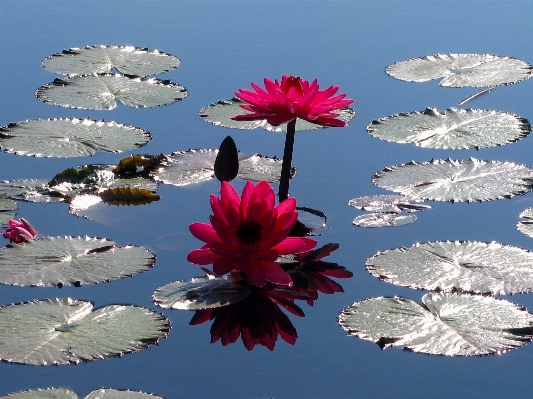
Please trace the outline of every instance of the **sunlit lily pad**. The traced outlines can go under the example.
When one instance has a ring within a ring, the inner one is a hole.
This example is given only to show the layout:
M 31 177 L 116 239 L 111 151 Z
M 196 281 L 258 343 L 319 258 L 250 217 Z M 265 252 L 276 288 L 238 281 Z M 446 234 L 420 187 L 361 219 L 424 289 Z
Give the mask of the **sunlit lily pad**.
M 247 282 L 241 281 L 235 281 L 229 276 L 208 276 L 195 278 L 190 281 L 177 281 L 166 285 L 157 289 L 152 296 L 156 305 L 166 309 L 171 308 L 185 310 L 193 310 L 213 308 L 229 305 L 241 301 L 249 295 L 251 291 L 251 287 Z
M 40 63 L 46 70 L 60 74 L 79 75 L 97 73 L 110 73 L 115 69 L 124 74 L 139 76 L 144 76 L 157 74 L 175 69 L 181 65 L 181 61 L 177 58 L 169 54 L 163 53 L 157 50 L 150 50 L 147 48 L 138 48 L 131 46 L 113 46 L 96 45 L 83 48 L 73 48 L 48 56 Z
M 0 249 L 0 283 L 24 286 L 49 286 L 80 285 L 114 280 L 138 274 L 152 268 L 155 262 L 155 256 L 151 251 L 144 248 L 129 245 L 125 246 L 117 246 L 114 241 L 99 238 L 83 237 L 47 237 L 26 243 L 16 244 L 12 243 Z
M 16 213 L 10 212 L 6 212 L 13 210 L 18 209 L 18 204 L 14 201 L 5 195 L 0 193 L 0 226 L 8 223 L 9 220 L 14 219 Z
M 418 243 L 409 248 L 401 248 L 379 252 L 366 261 L 366 267 L 371 274 L 393 284 L 417 289 L 450 291 L 454 289 L 499 295 L 510 294 L 533 291 L 533 253 L 517 247 L 499 244 L 495 242 L 487 243 L 472 241 L 437 241 L 422 244 Z
M 65 387 L 59 388 L 53 388 L 30 390 L 22 391 L 6 395 L 0 397 L 2 399 L 78 399 L 76 392 L 69 388 Z
M 368 214 L 360 215 L 353 220 L 352 224 L 361 227 L 393 227 L 400 226 L 412 223 L 417 219 L 416 215 L 400 215 L 396 213 L 370 213 Z
M 102 388 L 94 391 L 89 394 L 85 399 L 163 399 L 162 397 L 147 393 L 138 391 L 124 390 L 119 390 L 107 388 L 106 389 Z
M 200 110 L 199 115 L 206 121 L 218 126 L 241 129 L 246 129 L 263 128 L 270 131 L 279 132 L 286 132 L 287 124 L 283 124 L 279 126 L 274 126 L 267 123 L 266 120 L 252 121 L 235 121 L 230 118 L 240 114 L 252 113 L 240 107 L 240 105 L 245 103 L 238 99 L 234 98 L 230 100 L 220 101 Z M 320 125 L 311 123 L 302 119 L 297 119 L 296 126 L 296 131 L 305 131 L 321 129 L 327 127 Z M 348 107 L 333 111 L 340 116 L 337 118 L 347 123 L 355 118 L 356 114 L 353 109 Z
M 357 302 L 341 311 L 339 318 L 339 325 L 350 334 L 378 344 L 382 349 L 388 346 L 404 346 L 407 350 L 435 355 L 458 356 L 470 356 L 500 353 L 525 345 L 531 340 L 533 329 L 533 315 L 522 307 L 505 300 L 500 300 L 489 297 L 457 293 L 428 293 L 422 297 L 422 305 L 412 300 L 398 297 L 390 298 L 380 297 Z
M 108 358 L 143 349 L 166 337 L 170 329 L 170 324 L 164 316 L 145 308 L 128 305 L 113 305 L 93 310 L 92 303 L 68 298 L 29 302 L 0 308 L 0 359 L 9 362 L 37 365 L 66 364 L 75 364 L 85 361 Z
M 531 77 L 533 68 L 529 63 L 515 58 L 498 56 L 487 54 L 436 54 L 434 55 L 400 61 L 387 67 L 386 73 L 398 79 L 411 82 L 422 82 L 434 79 L 445 78 L 438 84 L 448 87 L 489 87 L 516 83 Z
M 489 110 L 451 108 L 442 113 L 434 108 L 428 108 L 424 111 L 398 114 L 372 121 L 367 127 L 367 131 L 374 136 L 387 141 L 401 143 L 412 143 L 419 147 L 445 149 L 477 149 L 504 145 L 518 141 L 531 133 L 531 125 L 527 120 L 516 115 L 504 112 Z
M 492 161 L 485 161 L 472 158 L 468 160 L 436 160 L 420 163 L 416 162 L 388 167 L 382 171 L 375 173 L 372 180 L 379 187 L 406 195 L 428 200 L 460 202 L 484 201 L 508 198 L 528 192 L 533 190 L 533 167 L 508 162 Z
M 527 219 L 524 221 L 520 221 L 517 225 L 518 230 L 527 235 L 531 237 L 533 237 L 533 208 L 529 208 L 525 210 L 519 215 L 519 217 Z
M 17 123 L 12 123 L 0 129 L 0 147 L 6 152 L 29 156 L 62 158 L 71 157 L 92 156 L 99 150 L 109 152 L 120 152 L 141 147 L 147 144 L 151 139 L 151 135 L 144 130 L 133 126 L 125 125 L 114 122 L 97 121 L 86 118 L 82 120 L 75 118 L 71 119 L 44 119 L 28 120 Z
M 348 205 L 355 207 L 355 208 L 371 212 L 384 213 L 401 213 L 402 211 L 411 212 L 416 212 L 432 208 L 428 205 L 419 203 L 424 201 L 418 198 L 399 195 L 376 195 L 372 196 L 367 196 L 355 198 L 348 201 Z
M 164 81 L 154 78 L 145 78 L 129 77 L 118 74 L 95 74 L 91 75 L 74 76 L 62 79 L 57 78 L 51 83 L 37 89 L 35 95 L 40 100 L 53 105 L 72 108 L 99 110 L 108 110 L 115 109 L 118 100 L 125 105 L 137 108 L 147 108 L 167 105 L 181 100 L 187 96 L 187 90 L 183 87 L 168 81 Z
M 0 181 L 0 194 L 2 194 L 16 200 L 20 200 L 32 202 L 46 203 L 53 202 L 60 202 L 66 199 L 59 194 L 49 190 L 48 180 L 24 179 L 19 180 L 8 180 Z

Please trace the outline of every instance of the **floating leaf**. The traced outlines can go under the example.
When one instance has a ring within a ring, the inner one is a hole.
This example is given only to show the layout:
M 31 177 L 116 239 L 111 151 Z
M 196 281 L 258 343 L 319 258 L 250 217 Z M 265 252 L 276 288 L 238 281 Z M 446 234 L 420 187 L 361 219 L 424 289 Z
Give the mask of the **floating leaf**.
M 38 99 L 47 103 L 63 107 L 98 110 L 111 110 L 117 106 L 117 100 L 128 106 L 136 108 L 147 108 L 166 105 L 179 101 L 187 96 L 187 90 L 183 87 L 168 81 L 164 81 L 154 78 L 145 78 L 129 77 L 118 74 L 96 74 L 92 75 L 75 76 L 63 79 L 56 78 L 53 82 L 37 89 L 35 94 Z
M 411 212 L 416 212 L 431 208 L 431 206 L 423 204 L 417 204 L 424 201 L 418 198 L 399 195 L 377 195 L 373 196 L 367 196 L 355 198 L 348 201 L 348 205 L 355 207 L 355 208 L 371 212 L 386 213 L 401 213 L 402 211 Z
M 162 315 L 145 308 L 127 305 L 113 305 L 94 310 L 92 303 L 68 298 L 29 302 L 0 308 L 0 359 L 10 362 L 38 365 L 69 364 L 117 356 L 143 349 L 166 337 L 170 328 L 168 320 Z
M 394 227 L 408 224 L 413 223 L 417 219 L 416 215 L 399 215 L 395 213 L 371 213 L 358 216 L 353 220 L 352 224 L 356 225 L 360 227 Z
M 76 393 L 72 389 L 65 387 L 60 388 L 55 388 L 41 389 L 21 391 L 3 396 L 0 397 L 2 399 L 79 399 Z
M 17 203 L 5 195 L 0 193 L 0 226 L 8 223 L 8 221 L 15 218 L 15 213 L 9 212 L 5 212 L 8 211 L 18 209 Z
M 460 202 L 483 201 L 510 198 L 533 190 L 533 168 L 527 166 L 509 162 L 485 161 L 472 158 L 468 160 L 436 160 L 420 163 L 416 162 L 388 167 L 382 171 L 375 173 L 372 180 L 379 187 L 406 195 L 428 200 Z
M 519 215 L 519 217 L 527 219 L 524 221 L 520 221 L 517 225 L 518 230 L 527 235 L 531 237 L 533 237 L 533 208 L 529 208 L 525 210 Z
M 22 200 L 32 202 L 46 203 L 53 202 L 60 202 L 65 200 L 61 193 L 55 192 L 49 190 L 48 181 L 46 180 L 23 179 L 19 180 L 8 180 L 0 181 L 0 193 L 16 200 Z
M 139 188 L 123 187 L 117 187 L 119 188 L 110 189 L 103 191 L 98 194 L 102 201 L 110 205 L 139 205 L 148 204 L 154 201 L 158 201 L 161 197 L 159 195 L 155 194 L 148 190 Z
M 8 125 L 0 128 L 0 147 L 6 152 L 29 156 L 62 158 L 94 155 L 97 150 L 112 152 L 120 152 L 141 147 L 147 144 L 151 139 L 151 135 L 144 130 L 133 126 L 120 124 L 115 122 L 96 121 L 87 118 L 82 120 L 75 118 L 71 119 L 44 119 L 28 120 Z
M 185 310 L 194 310 L 221 307 L 239 302 L 248 296 L 251 291 L 251 286 L 247 283 L 243 281 L 234 281 L 231 277 L 225 276 L 208 276 L 195 278 L 190 281 L 177 281 L 166 285 L 157 289 L 152 296 L 155 304 L 165 309 L 169 308 Z
M 99 389 L 91 392 L 85 399 L 163 399 L 162 397 L 147 393 L 138 391 L 123 390 L 119 390 L 107 388 L 108 389 Z
M 282 160 L 275 157 L 270 157 L 259 154 L 255 154 L 240 159 L 240 164 L 238 177 L 245 180 L 258 181 L 265 180 L 271 183 L 279 183 L 281 174 Z M 296 168 L 291 164 L 290 177 L 293 178 L 296 173 Z
M 42 67 L 51 72 L 70 75 L 77 74 L 79 75 L 97 73 L 109 73 L 113 71 L 113 68 L 124 74 L 139 76 L 153 75 L 175 69 L 181 65 L 181 61 L 177 58 L 169 54 L 163 53 L 157 50 L 150 50 L 147 48 L 138 48 L 131 46 L 113 46 L 95 45 L 82 48 L 72 48 L 52 55 L 45 58 L 41 63 Z
M 200 110 L 199 115 L 206 121 L 218 126 L 241 129 L 252 129 L 260 127 L 270 131 L 279 132 L 286 132 L 287 128 L 287 123 L 277 126 L 269 125 L 266 120 L 250 121 L 235 121 L 230 118 L 240 114 L 252 113 L 244 109 L 239 106 L 246 103 L 238 99 L 234 98 L 230 100 L 220 101 Z M 326 126 L 311 123 L 302 119 L 298 118 L 296 124 L 296 131 L 306 131 L 326 128 Z M 340 116 L 337 119 L 348 122 L 355 118 L 356 112 L 352 109 L 348 107 L 333 111 Z
M 136 154 L 131 156 L 124 158 L 120 160 L 118 166 L 112 171 L 121 176 L 131 177 L 140 175 L 144 177 L 156 167 L 158 166 L 165 157 L 163 154 L 157 155 Z
M 372 275 L 393 284 L 417 289 L 450 291 L 454 289 L 479 293 L 490 293 L 496 295 L 502 295 L 533 291 L 533 253 L 517 247 L 499 244 L 495 242 L 487 243 L 472 241 L 437 241 L 421 244 L 417 243 L 410 248 L 401 248 L 379 252 L 366 261 L 366 267 Z
M 533 68 L 529 63 L 515 58 L 498 56 L 486 54 L 436 54 L 434 55 L 400 61 L 387 67 L 386 73 L 398 79 L 411 82 L 422 82 L 439 78 L 445 78 L 438 84 L 448 87 L 486 87 L 504 85 L 516 83 L 529 78 L 533 72 Z
M 501 353 L 524 345 L 531 340 L 533 329 L 533 315 L 523 308 L 510 302 L 487 297 L 456 293 L 428 293 L 422 297 L 423 306 L 409 299 L 396 297 L 392 298 L 373 298 L 358 302 L 342 310 L 339 319 L 339 325 L 351 335 L 377 343 L 382 349 L 388 346 L 403 346 L 410 351 L 436 355 L 459 356 L 469 356 Z
M 366 129 L 370 134 L 383 140 L 400 143 L 412 143 L 419 147 L 445 149 L 461 149 L 484 148 L 504 145 L 518 141 L 531 133 L 531 124 L 526 120 L 516 115 L 504 112 L 489 110 L 451 108 L 442 113 L 434 108 L 428 108 L 422 112 L 404 113 L 374 120 Z
M 83 237 L 47 237 L 26 243 L 16 244 L 12 243 L 0 249 L 0 283 L 24 286 L 49 286 L 80 285 L 114 280 L 135 275 L 150 269 L 155 264 L 155 256 L 151 251 L 144 248 L 129 245 L 125 246 L 116 246 L 114 241 L 99 238 Z

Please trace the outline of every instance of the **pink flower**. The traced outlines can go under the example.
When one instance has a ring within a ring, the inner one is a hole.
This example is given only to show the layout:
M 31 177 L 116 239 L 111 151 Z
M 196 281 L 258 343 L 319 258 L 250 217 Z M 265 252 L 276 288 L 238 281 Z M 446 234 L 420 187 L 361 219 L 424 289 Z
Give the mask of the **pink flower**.
M 275 261 L 280 255 L 293 254 L 309 251 L 316 246 L 316 241 L 306 238 L 288 237 L 291 227 L 295 224 L 297 217 L 295 198 L 290 198 L 275 207 L 275 194 L 268 182 L 263 181 L 254 186 L 251 182 L 247 182 L 243 190 L 241 199 L 230 183 L 222 182 L 220 199 L 215 195 L 211 195 L 211 206 L 214 215 L 209 217 L 211 224 L 194 223 L 189 226 L 191 233 L 206 244 L 188 254 L 187 261 L 199 265 L 213 264 L 213 271 L 217 274 L 225 274 L 235 269 L 244 271 L 252 285 L 262 287 L 268 282 L 280 285 L 291 285 L 291 278 Z
M 345 94 L 334 95 L 338 90 L 339 86 L 332 86 L 320 92 L 316 78 L 312 83 L 299 77 L 289 76 L 283 76 L 280 84 L 276 79 L 273 83 L 269 78 L 264 79 L 266 91 L 255 83 L 251 84 L 255 91 L 241 89 L 234 94 L 241 100 L 247 103 L 239 106 L 251 112 L 234 116 L 230 119 L 241 121 L 250 121 L 266 119 L 269 124 L 276 126 L 286 123 L 296 118 L 300 118 L 315 124 L 334 127 L 345 127 L 346 123 L 338 118 L 338 114 L 331 112 L 349 106 L 354 100 L 344 98 Z
M 28 221 L 21 217 L 19 221 L 13 219 L 8 222 L 9 226 L 2 227 L 7 230 L 3 233 L 3 237 L 10 239 L 10 242 L 18 243 L 30 241 L 30 240 L 35 238 L 38 234 L 36 230 Z

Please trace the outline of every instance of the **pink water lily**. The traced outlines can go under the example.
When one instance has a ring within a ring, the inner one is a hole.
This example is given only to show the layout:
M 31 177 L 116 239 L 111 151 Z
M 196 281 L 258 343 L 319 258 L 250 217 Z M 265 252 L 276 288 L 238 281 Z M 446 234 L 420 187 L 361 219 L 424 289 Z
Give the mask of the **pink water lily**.
M 6 226 L 2 227 L 7 230 L 3 233 L 3 237 L 10 239 L 10 242 L 17 243 L 26 242 L 31 240 L 35 238 L 38 234 L 36 230 L 28 221 L 21 217 L 19 221 L 13 219 L 8 222 L 10 226 Z
M 316 246 L 316 241 L 308 238 L 288 237 L 291 229 L 297 218 L 295 198 L 290 198 L 275 207 L 275 194 L 268 182 L 263 181 L 254 186 L 252 182 L 247 182 L 240 197 L 232 186 L 226 182 L 222 182 L 220 199 L 215 195 L 210 196 L 213 215 L 209 217 L 211 224 L 194 223 L 189 226 L 191 233 L 206 244 L 188 254 L 187 260 L 198 265 L 206 265 L 213 264 L 213 271 L 218 274 L 224 274 L 236 270 L 243 270 L 251 284 L 260 287 L 264 286 L 267 281 L 279 285 L 291 285 L 291 277 L 274 261 L 281 255 L 292 254 L 309 251 Z
M 300 118 L 312 123 L 332 127 L 343 127 L 347 124 L 338 118 L 339 114 L 332 112 L 348 106 L 355 101 L 350 99 L 345 99 L 346 94 L 339 94 L 334 97 L 340 86 L 332 86 L 324 90 L 320 90 L 316 78 L 312 83 L 299 77 L 289 76 L 283 76 L 280 84 L 276 79 L 273 83 L 269 78 L 264 79 L 266 91 L 255 83 L 251 84 L 254 90 L 241 89 L 235 93 L 236 97 L 247 103 L 239 106 L 252 113 L 238 114 L 230 119 L 240 121 L 252 121 L 265 119 L 269 124 L 276 126 L 286 123 L 296 118 Z

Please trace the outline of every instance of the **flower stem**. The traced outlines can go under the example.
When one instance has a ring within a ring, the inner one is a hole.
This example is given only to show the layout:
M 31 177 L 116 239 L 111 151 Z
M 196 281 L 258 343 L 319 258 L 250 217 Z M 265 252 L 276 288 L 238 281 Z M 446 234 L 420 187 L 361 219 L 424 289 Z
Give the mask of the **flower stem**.
M 282 168 L 280 180 L 280 185 L 278 194 L 280 203 L 288 198 L 289 190 L 289 183 L 291 171 L 292 161 L 292 157 L 294 141 L 295 134 L 296 118 L 287 123 L 287 130 L 282 164 Z

